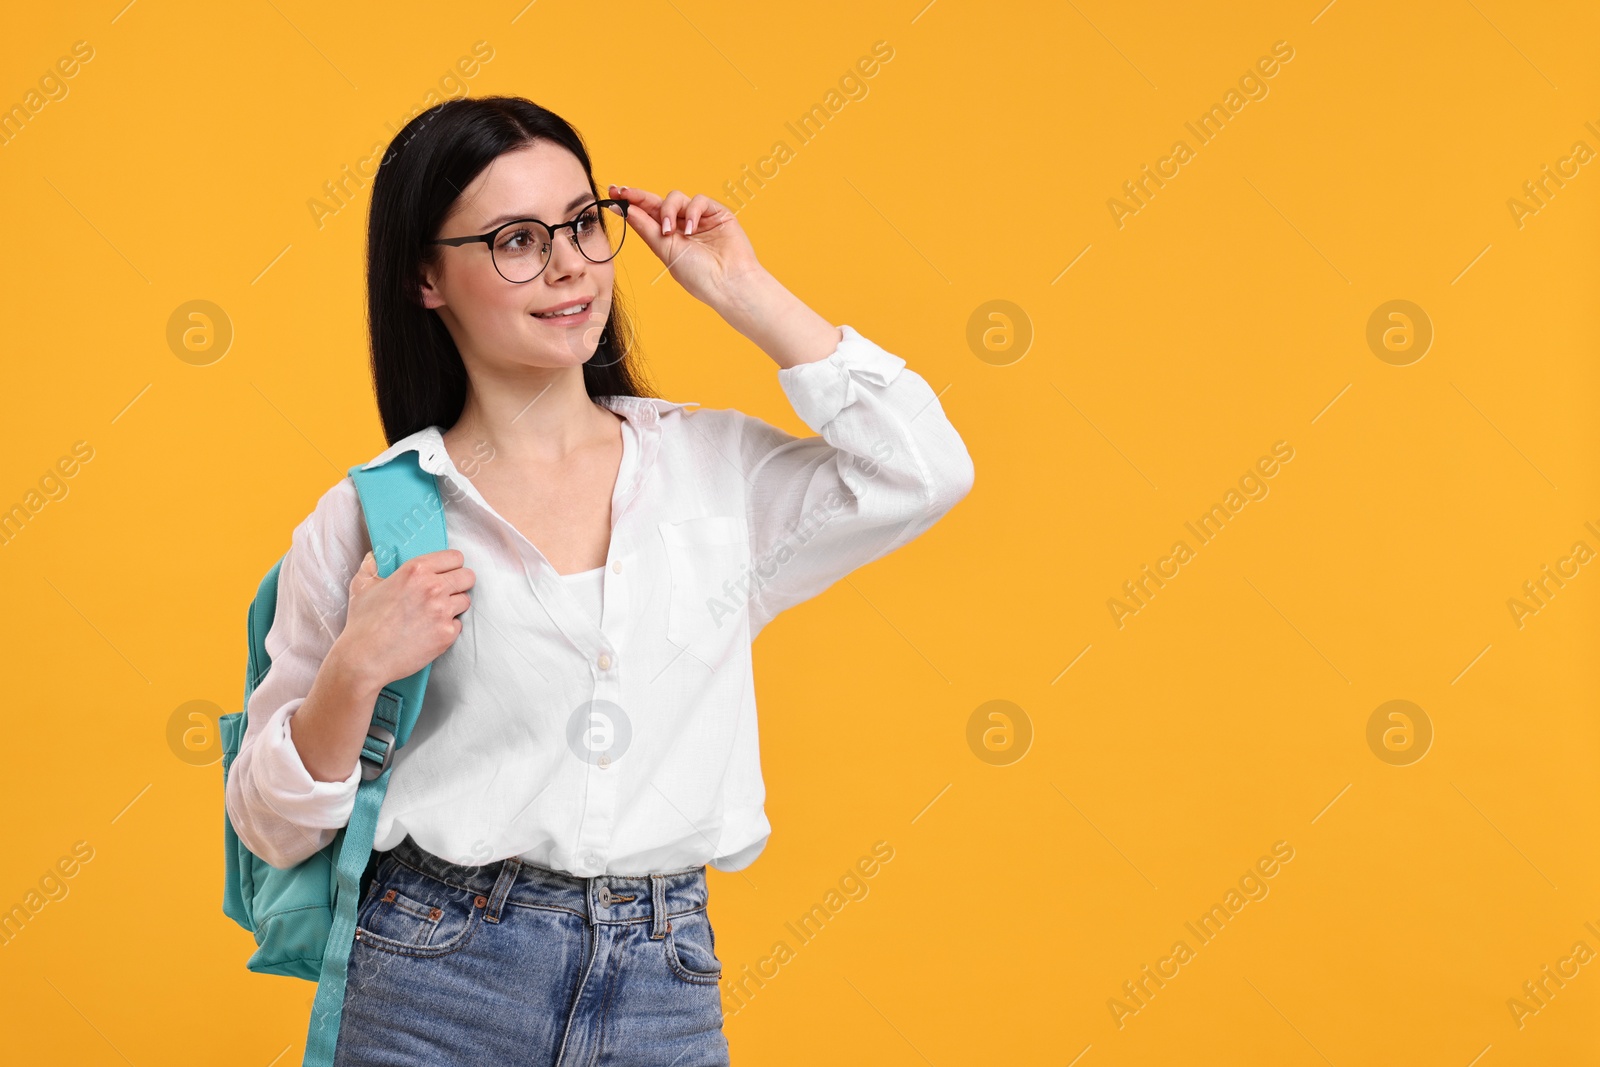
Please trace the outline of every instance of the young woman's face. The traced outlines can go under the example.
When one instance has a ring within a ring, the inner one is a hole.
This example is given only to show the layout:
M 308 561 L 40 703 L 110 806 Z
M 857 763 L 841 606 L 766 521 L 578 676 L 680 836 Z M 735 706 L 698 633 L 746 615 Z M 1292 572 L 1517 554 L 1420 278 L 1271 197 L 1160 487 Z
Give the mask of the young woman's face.
M 488 243 L 479 242 L 456 246 L 436 246 L 437 261 L 424 269 L 423 304 L 438 311 L 469 365 L 476 360 L 502 366 L 564 367 L 584 364 L 594 355 L 611 309 L 615 262 L 593 263 L 573 244 L 570 228 L 558 232 L 546 268 L 532 281 L 519 284 L 507 280 L 496 268 Z M 594 199 L 584 167 L 569 150 L 545 140 L 499 156 L 463 190 L 436 237 L 444 238 L 485 233 L 512 219 L 533 218 L 553 225 L 571 220 Z M 581 299 L 589 305 L 577 315 L 552 319 L 535 316 Z M 500 239 L 510 238 L 514 228 L 503 231 Z

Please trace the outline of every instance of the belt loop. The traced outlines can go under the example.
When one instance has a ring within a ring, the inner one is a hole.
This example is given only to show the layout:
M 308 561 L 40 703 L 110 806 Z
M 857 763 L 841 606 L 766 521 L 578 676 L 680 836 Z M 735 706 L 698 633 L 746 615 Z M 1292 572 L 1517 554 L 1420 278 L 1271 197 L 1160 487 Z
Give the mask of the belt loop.
M 651 874 L 652 914 L 652 925 L 650 939 L 659 940 L 664 938 L 669 924 L 665 916 L 666 908 L 665 878 L 659 874 Z
M 500 921 L 501 910 L 522 865 L 517 857 L 508 857 L 502 862 L 499 875 L 490 895 L 485 916 L 485 921 L 497 923 Z

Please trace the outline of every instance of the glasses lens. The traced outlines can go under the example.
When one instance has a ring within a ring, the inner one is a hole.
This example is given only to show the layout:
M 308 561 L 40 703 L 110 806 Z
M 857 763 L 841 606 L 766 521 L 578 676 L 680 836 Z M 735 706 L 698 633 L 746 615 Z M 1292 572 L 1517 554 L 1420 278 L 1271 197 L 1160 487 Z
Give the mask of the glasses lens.
M 612 202 L 591 204 L 577 219 L 578 245 L 584 256 L 593 262 L 600 263 L 608 261 L 616 255 L 624 240 L 627 228 L 620 205 Z
M 551 248 L 548 232 L 541 227 L 528 222 L 510 225 L 498 234 L 492 246 L 495 267 L 506 279 L 513 282 L 530 281 L 542 271 L 550 258 Z

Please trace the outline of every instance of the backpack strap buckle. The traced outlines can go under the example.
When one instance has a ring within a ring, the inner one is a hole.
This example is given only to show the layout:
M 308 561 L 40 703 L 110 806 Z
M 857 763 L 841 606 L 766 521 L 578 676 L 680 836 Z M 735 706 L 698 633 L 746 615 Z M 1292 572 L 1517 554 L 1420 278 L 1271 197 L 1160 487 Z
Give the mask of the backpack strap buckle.
M 405 699 L 390 686 L 385 686 L 380 692 L 374 708 L 374 713 L 359 756 L 362 780 L 368 781 L 378 778 L 389 768 L 396 745 L 396 731 L 401 727 L 401 712 Z
M 369 729 L 360 754 L 361 776 L 363 780 L 372 780 L 377 778 L 389 767 L 395 746 L 395 734 L 390 730 L 375 723 Z

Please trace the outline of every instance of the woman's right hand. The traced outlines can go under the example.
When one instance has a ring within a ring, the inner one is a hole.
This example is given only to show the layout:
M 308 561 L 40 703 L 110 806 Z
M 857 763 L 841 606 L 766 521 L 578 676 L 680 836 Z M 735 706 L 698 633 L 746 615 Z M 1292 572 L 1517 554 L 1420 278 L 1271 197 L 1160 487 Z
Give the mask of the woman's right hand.
M 473 587 L 475 574 L 464 566 L 464 555 L 455 548 L 418 555 L 397 567 L 387 578 L 379 578 L 373 553 L 369 551 L 350 583 L 346 625 L 336 641 L 350 666 L 377 689 L 418 672 L 448 649 L 463 629 L 459 616 L 471 605 L 467 590 Z

